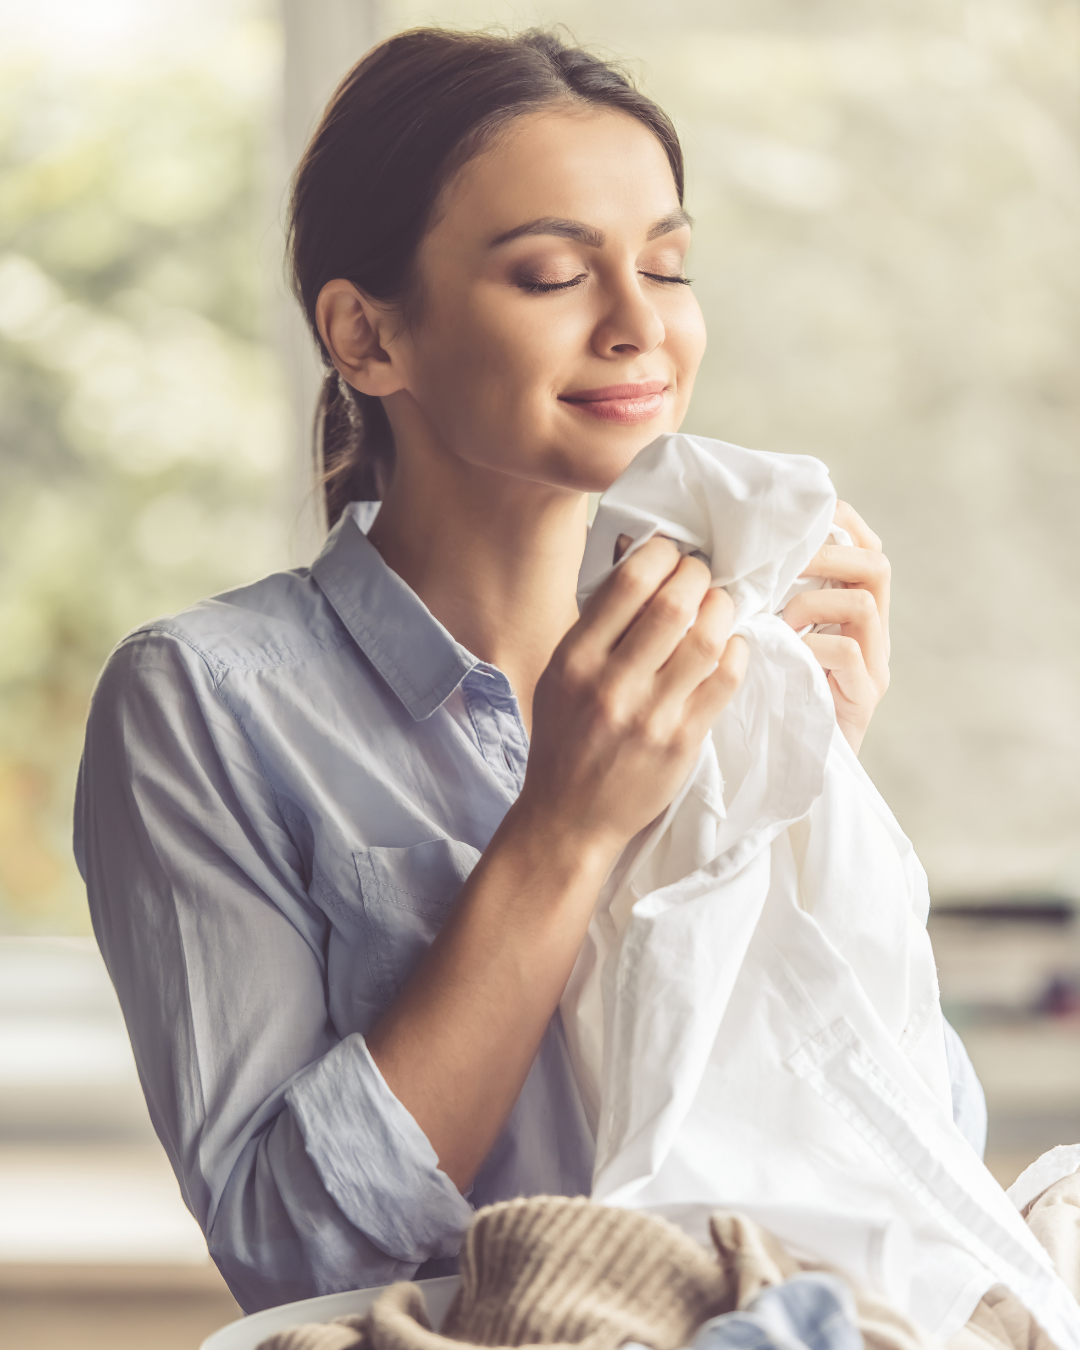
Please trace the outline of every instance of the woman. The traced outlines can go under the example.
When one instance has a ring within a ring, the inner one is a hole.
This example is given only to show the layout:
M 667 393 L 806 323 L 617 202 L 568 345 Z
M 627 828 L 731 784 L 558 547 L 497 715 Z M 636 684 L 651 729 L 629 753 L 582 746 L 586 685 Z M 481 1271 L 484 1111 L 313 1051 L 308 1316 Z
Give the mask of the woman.
M 120 644 L 103 673 L 91 711 L 77 807 L 77 847 L 99 939 L 123 1005 L 152 1117 L 214 1258 L 244 1308 L 449 1269 L 474 1206 L 516 1194 L 588 1192 L 593 1154 L 555 1011 L 607 870 L 629 839 L 668 805 L 743 675 L 745 644 L 728 636 L 733 609 L 701 563 L 659 538 L 634 554 L 578 617 L 574 597 L 590 492 L 606 488 L 644 445 L 682 423 L 705 342 L 702 319 L 683 269 L 690 238 L 680 148 L 670 120 L 611 67 L 542 33 L 508 39 L 427 31 L 399 35 L 368 54 L 337 91 L 296 175 L 291 224 L 296 287 L 329 370 L 317 424 L 331 534 L 314 567 L 278 575 L 137 630 Z M 848 507 L 839 513 L 860 548 L 822 551 L 813 569 L 847 584 L 792 601 L 791 624 L 840 623 L 842 636 L 809 638 L 829 673 L 841 726 L 856 747 L 887 681 L 888 568 L 877 540 Z

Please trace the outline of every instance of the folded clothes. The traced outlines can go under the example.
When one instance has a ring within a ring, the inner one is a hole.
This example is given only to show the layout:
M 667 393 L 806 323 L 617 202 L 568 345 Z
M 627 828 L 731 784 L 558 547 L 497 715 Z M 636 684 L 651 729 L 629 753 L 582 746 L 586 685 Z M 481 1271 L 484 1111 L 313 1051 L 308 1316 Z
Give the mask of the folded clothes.
M 578 1197 L 535 1197 L 496 1204 L 479 1211 L 465 1238 L 461 1258 L 461 1287 L 440 1331 L 433 1331 L 420 1287 L 406 1282 L 387 1287 L 366 1314 L 343 1317 L 327 1324 L 300 1324 L 263 1340 L 257 1350 L 457 1350 L 462 1346 L 535 1346 L 539 1350 L 675 1350 L 831 1350 L 929 1350 L 936 1344 L 882 1296 L 795 1256 L 772 1235 L 744 1215 L 721 1211 L 709 1217 L 709 1250 L 668 1222 L 646 1213 L 602 1206 Z M 1014 1196 L 1049 1250 L 1074 1296 L 1080 1287 L 1080 1148 L 1053 1150 L 1019 1178 Z M 1000 1284 L 985 1292 L 965 1325 L 950 1340 L 945 1350 L 1054 1350 L 1054 1344 L 1016 1296 Z
M 839 1281 L 826 1274 L 807 1273 L 793 1276 L 781 1285 L 765 1289 L 741 1311 L 724 1314 L 705 1323 L 695 1336 L 689 1350 L 790 1350 L 794 1347 L 804 1347 L 808 1350 L 862 1350 L 863 1340 L 850 1312 L 851 1298 Z M 647 1350 L 643 1347 L 627 1347 L 623 1350 Z
M 536 1197 L 497 1204 L 480 1211 L 466 1236 L 461 1255 L 461 1288 L 439 1332 L 431 1329 L 421 1289 L 411 1283 L 390 1286 L 366 1315 L 295 1327 L 264 1340 L 258 1350 L 458 1350 L 460 1345 L 615 1350 L 624 1345 L 671 1350 L 694 1343 L 698 1350 L 799 1350 L 857 1350 L 864 1340 L 870 1350 L 931 1350 L 928 1341 L 903 1317 L 874 1296 L 853 1292 L 843 1280 L 827 1273 L 808 1272 L 755 1223 L 735 1214 L 717 1214 L 711 1226 L 711 1253 L 671 1224 L 654 1216 L 597 1205 L 582 1198 Z
M 764 454 L 697 437 L 670 434 L 644 450 L 601 499 L 581 568 L 579 596 L 583 601 L 611 573 L 617 537 L 629 534 L 633 550 L 657 533 L 709 558 L 714 584 L 728 589 L 751 654 L 744 684 L 705 740 L 696 768 L 667 812 L 628 846 L 605 885 L 561 1008 L 582 1096 L 598 1139 L 593 1199 L 665 1214 L 698 1237 L 715 1209 L 736 1209 L 758 1220 L 794 1252 L 834 1266 L 885 1296 L 930 1333 L 946 1339 L 960 1329 L 991 1285 L 1009 1287 L 1064 1350 L 1080 1350 L 1080 1310 L 1013 1205 L 955 1125 L 934 960 L 925 927 L 929 901 L 926 877 L 907 839 L 840 733 L 825 673 L 780 613 L 833 525 L 836 497 L 824 464 L 808 457 Z

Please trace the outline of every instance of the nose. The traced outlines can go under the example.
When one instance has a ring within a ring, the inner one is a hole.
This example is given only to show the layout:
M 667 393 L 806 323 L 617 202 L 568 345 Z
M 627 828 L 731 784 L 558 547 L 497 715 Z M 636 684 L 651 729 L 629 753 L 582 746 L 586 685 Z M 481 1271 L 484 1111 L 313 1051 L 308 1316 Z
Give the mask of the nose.
M 619 278 L 607 292 L 608 305 L 593 334 L 593 349 L 600 356 L 647 354 L 664 343 L 665 327 L 660 314 L 643 292 L 640 279 L 635 271 L 628 276 Z

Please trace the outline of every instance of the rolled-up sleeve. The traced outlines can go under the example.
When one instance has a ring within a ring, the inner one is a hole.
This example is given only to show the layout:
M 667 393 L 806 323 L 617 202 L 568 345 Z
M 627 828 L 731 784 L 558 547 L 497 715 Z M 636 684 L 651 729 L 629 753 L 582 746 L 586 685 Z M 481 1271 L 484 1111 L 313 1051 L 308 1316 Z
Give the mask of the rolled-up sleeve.
M 211 1253 L 245 1311 L 321 1293 L 410 1278 L 423 1262 L 453 1255 L 473 1211 L 443 1172 L 426 1137 L 383 1080 L 358 1033 L 339 1039 L 329 1021 L 326 993 L 327 918 L 309 896 L 305 865 L 244 731 L 219 693 L 228 675 L 176 633 L 148 630 L 124 641 L 109 661 L 93 698 L 76 804 L 76 853 L 87 887 L 95 931 L 121 1003 L 154 1126 L 171 1160 L 187 1205 L 204 1230 Z
M 363 1037 L 353 1033 L 295 1080 L 286 1096 L 325 1187 L 349 1220 L 365 1230 L 391 1258 L 415 1264 L 419 1252 L 436 1258 L 456 1255 L 461 1230 L 471 1219 L 471 1209 L 438 1164 L 437 1156 L 419 1126 L 390 1090 L 371 1057 Z M 418 1184 L 426 1198 L 422 1216 L 396 1188 L 387 1188 L 386 1177 L 404 1173 Z M 359 1104 L 367 1125 L 362 1134 L 351 1127 L 351 1119 Z

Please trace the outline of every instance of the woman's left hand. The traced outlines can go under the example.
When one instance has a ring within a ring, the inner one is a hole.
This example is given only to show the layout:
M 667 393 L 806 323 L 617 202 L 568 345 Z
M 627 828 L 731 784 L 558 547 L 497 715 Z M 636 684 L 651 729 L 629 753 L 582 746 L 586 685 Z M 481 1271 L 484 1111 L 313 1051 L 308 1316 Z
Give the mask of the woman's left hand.
M 833 522 L 850 533 L 855 547 L 825 545 L 815 556 L 802 575 L 831 579 L 834 587 L 800 593 L 785 606 L 783 618 L 797 631 L 811 624 L 839 624 L 839 635 L 808 634 L 804 639 L 827 674 L 834 701 L 839 727 L 857 754 L 870 719 L 889 685 L 889 633 L 890 565 L 882 550 L 881 542 L 849 504 L 838 502 Z

